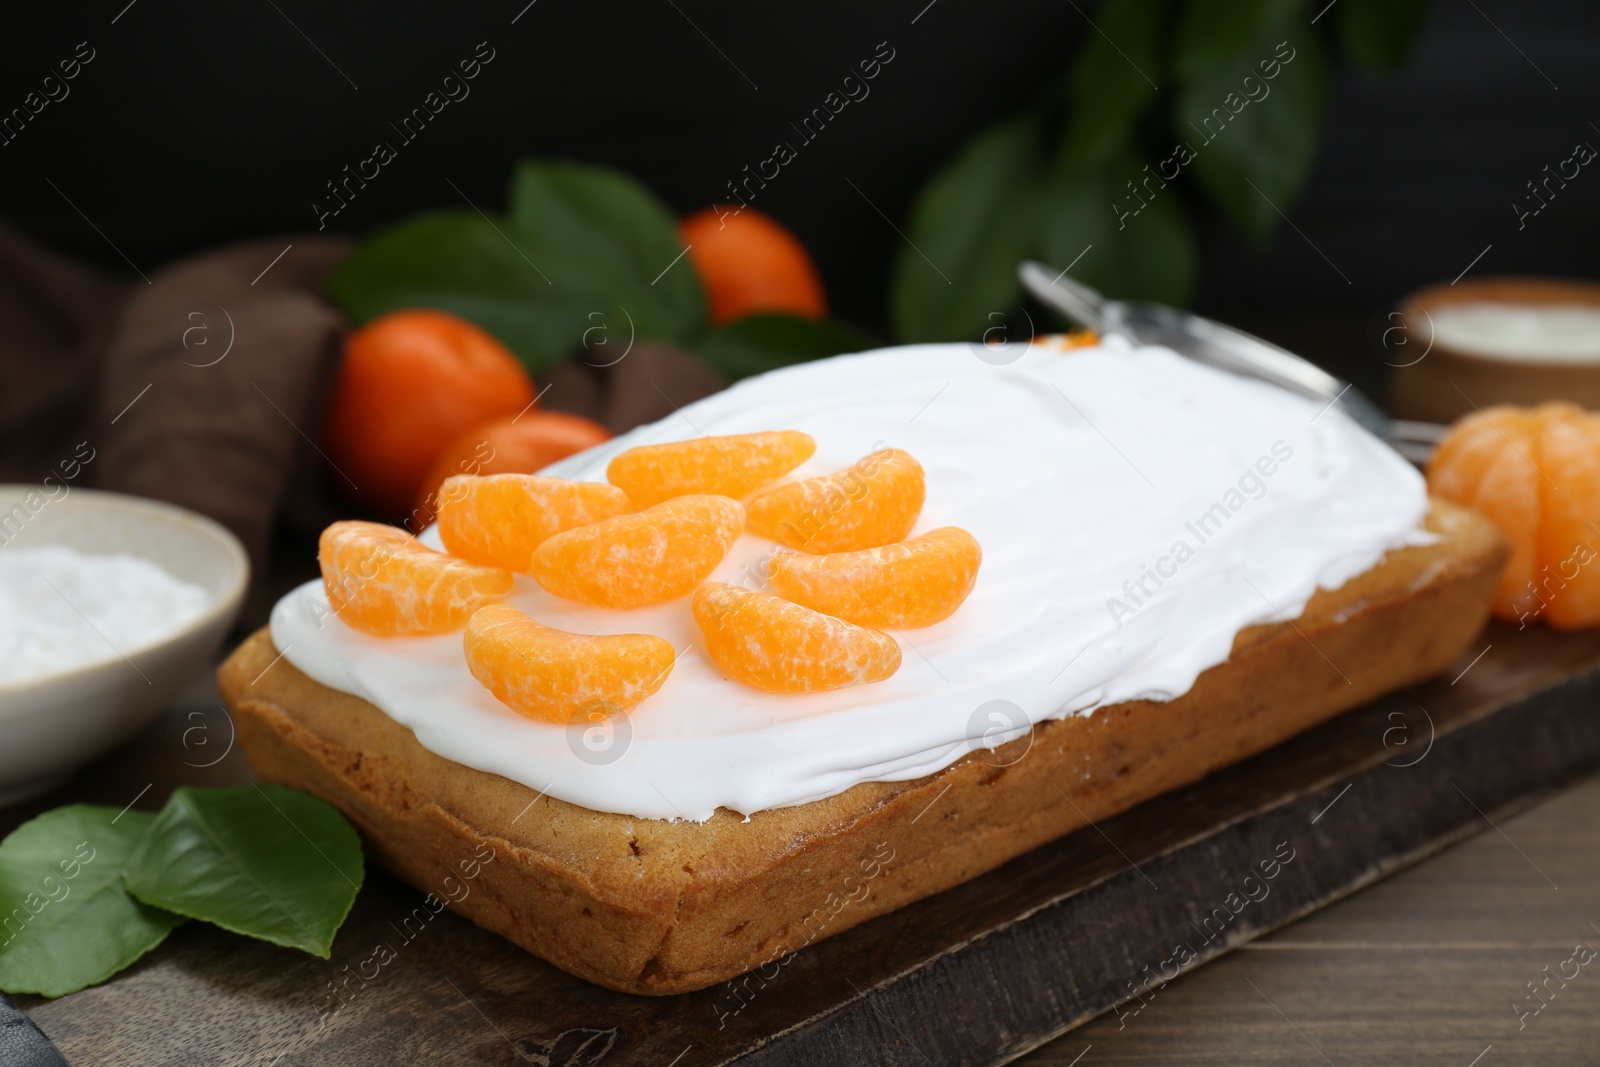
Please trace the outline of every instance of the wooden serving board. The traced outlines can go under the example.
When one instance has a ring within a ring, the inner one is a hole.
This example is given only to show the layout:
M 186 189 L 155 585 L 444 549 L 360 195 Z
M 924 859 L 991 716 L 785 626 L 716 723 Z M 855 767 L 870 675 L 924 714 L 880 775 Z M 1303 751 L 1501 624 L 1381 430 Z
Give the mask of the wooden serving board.
M 1600 766 L 1600 636 L 1494 626 L 1448 675 L 1344 716 L 1206 780 L 1024 855 L 992 873 L 801 951 L 788 965 L 694 994 L 668 998 L 623 996 L 577 980 L 447 912 L 433 916 L 420 893 L 374 870 L 327 962 L 189 923 L 138 965 L 106 984 L 57 1001 L 24 999 L 22 1003 L 74 1064 L 364 1065 L 530 1063 L 548 1067 L 633 1065 L 1000 1064 L 1101 1013 L 1148 995 L 1169 979 L 1471 834 Z

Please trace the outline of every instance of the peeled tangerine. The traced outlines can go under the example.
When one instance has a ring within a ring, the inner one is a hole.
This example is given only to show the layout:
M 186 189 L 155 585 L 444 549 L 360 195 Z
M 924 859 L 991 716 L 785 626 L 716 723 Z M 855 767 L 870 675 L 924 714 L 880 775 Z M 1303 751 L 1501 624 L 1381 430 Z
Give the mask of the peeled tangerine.
M 1600 416 L 1569 403 L 1553 402 L 1530 408 L 1494 406 L 1460 420 L 1440 442 L 1426 473 L 1430 491 L 1442 498 L 1477 509 L 1494 522 L 1514 549 L 1495 598 L 1494 613 L 1502 619 L 1526 623 L 1541 619 L 1559 628 L 1580 628 L 1600 623 L 1600 464 Z
M 677 497 L 634 514 L 623 515 L 556 534 L 538 547 L 532 557 L 532 573 L 541 586 L 551 593 L 587 604 L 612 608 L 629 608 L 665 602 L 687 594 L 703 581 L 724 558 L 744 527 L 744 509 L 737 501 L 719 495 L 692 495 Z
M 607 715 L 630 710 L 658 690 L 673 667 L 675 658 L 671 643 L 648 634 L 596 635 L 575 634 L 549 627 L 506 605 L 489 605 L 476 612 L 468 623 L 464 640 L 465 657 L 472 675 L 506 705 L 528 718 L 564 724 L 588 718 L 595 710 Z
M 817 611 L 861 625 L 884 628 L 914 628 L 932 625 L 952 615 L 973 590 L 982 556 L 981 546 L 969 532 L 955 527 L 943 527 L 905 541 L 860 551 L 827 554 L 781 553 L 772 557 L 770 583 L 775 594 Z
M 905 538 L 915 523 L 925 499 L 925 477 L 921 465 L 904 450 L 885 449 L 868 454 L 847 470 L 830 475 L 787 483 L 765 491 L 747 501 L 749 530 L 795 549 L 817 554 L 852 551 L 888 544 Z
M 724 583 L 708 582 L 697 590 L 692 602 L 693 615 L 703 635 L 709 657 L 727 676 L 758 689 L 776 693 L 819 692 L 883 680 L 895 674 L 901 663 L 901 652 L 895 641 L 884 633 L 812 610 L 771 594 L 752 591 Z
M 614 486 L 595 482 L 584 482 L 527 474 L 506 473 L 482 476 L 461 475 L 447 478 L 439 490 L 437 519 L 441 538 L 449 553 L 474 562 L 519 571 L 529 570 L 534 550 L 552 535 L 631 511 L 628 495 Z
M 633 447 L 617 455 L 607 467 L 607 480 L 624 490 L 637 507 L 646 507 L 676 496 L 691 494 L 715 494 L 741 499 L 799 466 L 816 451 L 812 436 L 793 430 L 707 437 L 671 443 Z
M 327 527 L 320 536 L 318 557 L 329 601 L 336 615 L 350 627 L 379 636 L 434 634 L 461 629 L 477 609 L 508 597 L 515 583 L 508 570 L 482 566 L 435 551 L 401 529 L 379 523 L 341 520 Z

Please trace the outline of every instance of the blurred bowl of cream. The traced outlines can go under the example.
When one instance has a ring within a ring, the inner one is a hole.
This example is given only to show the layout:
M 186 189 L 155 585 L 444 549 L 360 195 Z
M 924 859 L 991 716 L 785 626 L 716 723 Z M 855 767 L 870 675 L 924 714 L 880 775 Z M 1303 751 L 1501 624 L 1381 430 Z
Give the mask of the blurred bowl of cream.
M 181 507 L 139 497 L 72 487 L 58 481 L 53 486 L 0 484 L 0 806 L 44 791 L 146 727 L 198 673 L 208 669 L 238 612 L 250 573 L 245 550 L 231 533 L 213 521 Z
M 1407 297 L 1390 319 L 1403 332 L 1404 346 L 1387 346 L 1393 368 L 1389 405 L 1396 418 L 1447 423 L 1471 411 L 1499 403 L 1532 404 L 1548 400 L 1570 400 L 1590 409 L 1600 409 L 1600 284 L 1581 280 L 1532 277 L 1493 277 L 1425 288 Z

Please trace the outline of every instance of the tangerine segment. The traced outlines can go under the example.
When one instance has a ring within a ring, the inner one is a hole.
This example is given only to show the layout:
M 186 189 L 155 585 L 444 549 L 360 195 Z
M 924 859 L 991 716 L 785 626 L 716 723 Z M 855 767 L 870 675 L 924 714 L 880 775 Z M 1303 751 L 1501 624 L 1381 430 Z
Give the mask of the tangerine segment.
M 1538 568 L 1537 548 L 1544 476 L 1540 469 L 1538 421 L 1530 410 L 1498 405 L 1465 418 L 1443 441 L 1429 468 L 1429 489 L 1447 499 L 1478 510 L 1498 527 L 1512 545 L 1512 554 L 1501 579 L 1492 608 L 1495 615 L 1504 620 L 1518 620 Z
M 912 530 L 925 499 L 925 475 L 917 460 L 901 449 L 884 449 L 869 454 L 845 471 L 777 486 L 756 495 L 747 502 L 750 530 L 794 549 L 818 554 L 855 551 L 900 541 Z
M 690 494 L 716 494 L 736 498 L 743 498 L 799 466 L 815 452 L 815 443 L 810 434 L 790 430 L 709 437 L 657 445 L 636 446 L 619 454 L 608 464 L 607 479 L 625 491 L 637 507 L 647 507 L 672 497 Z
M 515 582 L 508 570 L 478 565 L 434 551 L 401 529 L 379 523 L 341 520 L 328 526 L 319 537 L 318 559 L 329 601 L 336 615 L 350 627 L 378 636 L 433 634 L 461 629 L 477 609 L 510 595 Z
M 929 626 L 951 616 L 973 590 L 982 556 L 981 546 L 969 532 L 955 527 L 943 527 L 901 542 L 859 551 L 816 555 L 784 552 L 773 557 L 769 583 L 776 594 L 809 608 L 865 626 L 881 628 L 913 628 Z
M 1550 403 L 1536 410 L 1544 417 L 1539 440 L 1541 469 L 1560 486 L 1558 493 L 1540 479 L 1544 500 L 1543 520 L 1538 535 L 1537 570 L 1533 588 L 1522 591 L 1521 610 L 1529 616 L 1536 615 L 1559 629 L 1581 628 L 1600 622 L 1600 529 L 1600 417 L 1567 403 Z
M 727 583 L 709 582 L 697 589 L 692 602 L 692 612 L 705 640 L 708 657 L 728 676 L 760 690 L 777 693 L 820 692 L 883 680 L 896 673 L 901 663 L 901 652 L 895 641 L 884 633 L 815 611 L 772 594 L 751 591 Z
M 1461 420 L 1440 440 L 1428 465 L 1427 476 L 1430 492 L 1457 503 L 1468 505 L 1489 465 L 1509 444 L 1498 423 L 1519 421 L 1520 415 L 1517 409 L 1507 406 L 1494 406 Z
M 469 619 L 464 639 L 465 656 L 472 675 L 506 705 L 527 718 L 565 724 L 596 711 L 608 714 L 630 710 L 659 689 L 676 662 L 672 644 L 650 634 L 590 635 L 572 633 L 549 627 L 504 604 L 484 606 Z
M 541 586 L 553 594 L 592 605 L 613 608 L 629 608 L 665 602 L 687 594 L 702 582 L 726 555 L 744 527 L 744 509 L 738 501 L 719 495 L 688 495 L 671 499 L 637 513 L 623 515 L 558 533 L 541 544 L 532 555 L 532 573 Z
M 627 494 L 611 485 L 526 474 L 498 474 L 478 476 L 460 475 L 447 478 L 439 490 L 437 520 L 442 541 L 450 553 L 476 563 L 520 571 L 528 571 L 534 550 L 548 538 L 560 532 L 624 514 L 631 509 Z

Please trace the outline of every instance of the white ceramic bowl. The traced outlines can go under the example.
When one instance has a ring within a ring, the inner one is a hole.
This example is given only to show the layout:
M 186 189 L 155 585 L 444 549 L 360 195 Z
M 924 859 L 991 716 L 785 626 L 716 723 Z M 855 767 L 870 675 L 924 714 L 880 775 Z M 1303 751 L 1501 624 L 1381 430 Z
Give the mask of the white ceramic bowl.
M 0 806 L 52 788 L 76 769 L 144 729 L 199 672 L 208 669 L 241 604 L 250 571 L 241 542 L 222 526 L 185 508 L 134 496 L 75 488 L 54 500 L 44 499 L 39 486 L 0 484 L 0 553 L 16 548 L 61 545 L 95 556 L 123 553 L 151 560 L 176 577 L 203 587 L 212 598 L 208 611 L 173 634 L 97 663 L 25 682 L 0 684 Z

